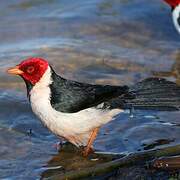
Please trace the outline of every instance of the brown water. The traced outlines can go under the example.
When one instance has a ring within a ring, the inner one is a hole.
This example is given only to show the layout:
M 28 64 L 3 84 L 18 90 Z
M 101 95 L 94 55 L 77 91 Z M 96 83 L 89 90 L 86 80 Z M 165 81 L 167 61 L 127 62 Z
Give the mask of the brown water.
M 180 62 L 179 50 L 180 46 L 180 37 L 174 29 L 171 21 L 170 10 L 161 1 L 153 0 L 149 1 L 141 0 L 93 0 L 89 1 L 77 0 L 76 1 L 70 0 L 39 0 L 35 1 L 29 0 L 24 1 L 20 0 L 14 0 L 10 1 L 2 1 L 0 8 L 0 119 L 0 178 L 21 179 L 37 179 L 47 171 L 47 165 L 50 160 L 55 158 L 58 153 L 53 145 L 59 140 L 47 131 L 32 113 L 26 97 L 25 86 L 20 78 L 8 76 L 5 72 L 8 66 L 12 66 L 20 62 L 21 60 L 30 56 L 40 56 L 46 58 L 59 73 L 64 77 L 84 82 L 103 84 L 112 84 L 116 85 L 125 84 L 131 84 L 158 73 L 162 76 L 168 76 L 169 81 L 170 80 L 179 82 Z M 104 152 L 126 154 L 132 152 L 142 151 L 150 149 L 175 145 L 180 143 L 180 131 L 179 112 L 167 112 L 139 111 L 135 112 L 132 118 L 128 111 L 119 115 L 117 119 L 103 127 L 95 143 L 95 149 Z M 57 169 L 68 171 L 70 167 L 65 167 L 71 155 L 75 156 L 76 162 L 81 160 L 81 164 L 89 166 L 89 164 L 77 156 L 72 154 L 67 156 L 62 153 L 59 156 Z M 32 129 L 32 134 L 29 136 L 30 129 Z M 90 161 L 90 166 L 94 165 Z M 78 165 L 74 167 L 78 170 Z M 97 164 L 102 162 L 98 160 Z

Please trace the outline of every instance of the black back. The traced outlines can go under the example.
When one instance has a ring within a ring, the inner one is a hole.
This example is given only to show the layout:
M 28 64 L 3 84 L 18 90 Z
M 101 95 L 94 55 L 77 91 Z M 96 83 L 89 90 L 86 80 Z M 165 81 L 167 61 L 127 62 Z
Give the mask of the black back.
M 113 98 L 118 97 L 128 92 L 128 87 L 126 86 L 120 86 L 100 85 L 93 85 L 81 83 L 69 80 L 64 79 L 56 74 L 51 67 L 53 83 L 50 85 L 51 93 L 51 103 L 52 107 L 56 109 L 58 111 L 70 113 L 78 112 L 78 111 L 91 107 L 96 106 L 101 103 L 109 100 Z

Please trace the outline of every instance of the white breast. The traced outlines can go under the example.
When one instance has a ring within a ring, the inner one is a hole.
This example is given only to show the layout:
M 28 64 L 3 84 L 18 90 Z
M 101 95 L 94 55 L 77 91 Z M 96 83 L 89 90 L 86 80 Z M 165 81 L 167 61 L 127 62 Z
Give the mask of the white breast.
M 51 72 L 49 67 L 46 72 L 39 82 L 34 86 L 30 93 L 30 98 L 31 106 L 33 111 L 48 128 L 54 133 L 59 136 L 63 137 L 67 139 L 71 136 L 82 136 L 84 133 L 84 136 L 81 141 L 83 141 L 81 145 L 86 145 L 88 138 L 89 134 L 93 128 L 98 127 L 112 120 L 114 116 L 123 111 L 119 109 L 109 110 L 102 110 L 93 108 L 89 108 L 75 113 L 65 113 L 57 111 L 53 108 L 52 107 L 50 103 L 50 90 L 49 85 L 52 81 L 51 80 Z M 77 145 L 75 142 L 71 142 L 73 143 Z

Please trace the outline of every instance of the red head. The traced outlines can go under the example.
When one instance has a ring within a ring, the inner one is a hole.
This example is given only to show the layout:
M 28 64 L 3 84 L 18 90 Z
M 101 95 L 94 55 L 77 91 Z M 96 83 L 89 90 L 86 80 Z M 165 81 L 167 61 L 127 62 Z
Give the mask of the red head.
M 33 57 L 35 58 L 29 58 L 23 61 L 18 65 L 12 68 L 8 69 L 8 71 L 7 72 L 11 74 L 19 75 L 25 79 L 25 80 L 30 82 L 31 84 L 35 85 L 41 78 L 44 74 L 48 67 L 48 62 L 45 60 L 41 58 Z
M 163 0 L 166 2 L 172 7 L 174 8 L 180 4 L 180 0 Z

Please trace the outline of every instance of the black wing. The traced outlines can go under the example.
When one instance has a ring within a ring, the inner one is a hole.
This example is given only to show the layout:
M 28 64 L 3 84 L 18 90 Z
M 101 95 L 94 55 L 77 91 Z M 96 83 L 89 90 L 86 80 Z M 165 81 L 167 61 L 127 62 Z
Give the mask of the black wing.
M 53 82 L 50 86 L 51 92 L 51 103 L 52 107 L 56 109 L 58 111 L 64 112 L 71 113 L 77 112 L 84 109 L 95 106 L 101 103 L 122 95 L 126 94 L 128 91 L 128 87 L 126 86 L 116 86 L 104 85 L 106 86 L 100 85 L 93 85 L 81 83 L 64 79 L 59 76 L 52 70 L 52 76 Z

